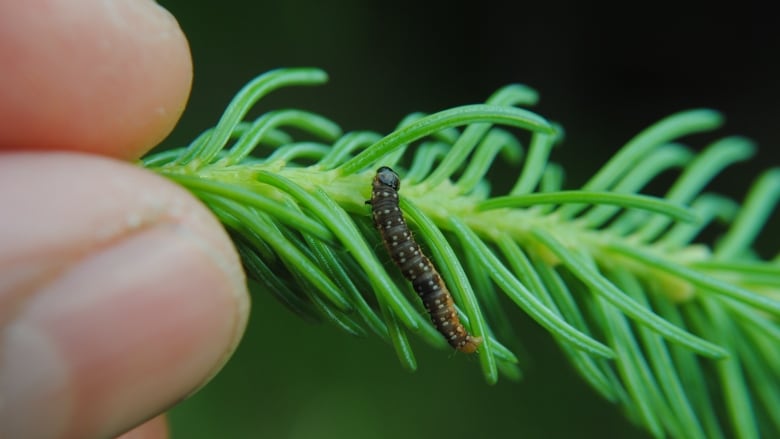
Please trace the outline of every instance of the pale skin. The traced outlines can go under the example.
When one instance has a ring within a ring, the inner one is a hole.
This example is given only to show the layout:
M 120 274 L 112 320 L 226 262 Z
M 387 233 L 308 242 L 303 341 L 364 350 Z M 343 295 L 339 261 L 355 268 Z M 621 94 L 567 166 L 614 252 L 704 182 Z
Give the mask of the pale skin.
M 247 321 L 249 301 L 239 260 L 227 236 L 211 213 L 185 190 L 131 163 L 161 141 L 174 127 L 186 103 L 192 79 L 192 66 L 187 42 L 174 18 L 151 0 L 32 0 L 0 2 L 0 437 L 81 438 L 168 438 L 168 427 L 162 413 L 202 386 L 219 370 L 236 347 Z

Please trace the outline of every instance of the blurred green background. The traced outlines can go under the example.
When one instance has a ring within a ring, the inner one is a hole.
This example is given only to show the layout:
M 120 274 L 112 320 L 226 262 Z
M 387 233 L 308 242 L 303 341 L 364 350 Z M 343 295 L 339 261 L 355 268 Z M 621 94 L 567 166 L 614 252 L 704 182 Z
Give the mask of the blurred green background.
M 566 166 L 570 187 L 581 183 L 633 135 L 656 120 L 678 110 L 704 106 L 721 110 L 727 117 L 727 125 L 714 136 L 699 136 L 690 143 L 700 147 L 718 136 L 740 133 L 755 139 L 761 148 L 755 160 L 724 172 L 713 187 L 739 199 L 758 172 L 779 163 L 780 77 L 780 20 L 758 1 L 685 12 L 686 2 L 675 2 L 673 11 L 654 2 L 651 7 L 634 5 L 628 10 L 600 7 L 589 2 L 517 2 L 509 8 L 482 2 L 461 6 L 445 2 L 289 1 L 159 1 L 176 16 L 190 40 L 196 74 L 190 102 L 181 122 L 162 147 L 181 146 L 215 123 L 234 93 L 255 75 L 280 66 L 314 66 L 326 69 L 332 77 L 325 87 L 282 90 L 261 101 L 256 114 L 270 109 L 295 107 L 318 112 L 339 123 L 345 131 L 368 129 L 386 133 L 408 112 L 440 110 L 454 105 L 481 102 L 500 86 L 517 81 L 538 89 L 543 99 L 534 110 L 566 127 L 566 141 L 552 158 Z M 391 348 L 375 338 L 355 339 L 327 326 L 303 322 L 261 291 L 256 291 L 249 328 L 236 355 L 209 385 L 171 411 L 173 438 L 367 438 L 494 437 L 559 438 L 645 437 L 576 378 L 544 332 L 518 312 L 513 315 L 528 355 L 523 382 L 504 381 L 493 387 L 484 384 L 476 359 L 417 345 L 419 371 L 411 374 L 402 370 Z M 761 243 L 763 250 L 776 251 L 780 242 L 776 217 Z

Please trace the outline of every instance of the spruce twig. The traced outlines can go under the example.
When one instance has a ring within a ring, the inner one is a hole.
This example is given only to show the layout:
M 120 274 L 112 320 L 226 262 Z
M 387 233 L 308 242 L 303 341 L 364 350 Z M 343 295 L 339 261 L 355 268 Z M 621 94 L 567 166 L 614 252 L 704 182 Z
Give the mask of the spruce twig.
M 298 110 L 274 110 L 251 122 L 242 119 L 263 95 L 285 86 L 322 84 L 327 76 L 318 69 L 282 69 L 260 76 L 240 91 L 215 128 L 203 133 L 186 147 L 145 157 L 142 164 L 188 188 L 213 210 L 234 238 L 249 276 L 261 283 L 291 310 L 307 318 L 325 320 L 353 335 L 372 334 L 392 345 L 405 368 L 417 368 L 409 335 L 446 350 L 447 345 L 428 320 L 417 297 L 384 255 L 377 253 L 379 238 L 369 219 L 369 185 L 378 166 L 393 166 L 402 175 L 401 208 L 452 291 L 465 326 L 485 340 L 478 353 L 486 381 L 496 383 L 500 374 L 515 379 L 522 373 L 511 346 L 511 324 L 500 304 L 502 294 L 547 330 L 582 378 L 655 437 L 767 437 L 780 434 L 780 256 L 765 261 L 752 248 L 780 199 L 780 169 L 769 169 L 750 189 L 743 204 L 703 190 L 727 166 L 750 157 L 755 149 L 748 140 L 732 136 L 715 142 L 698 154 L 677 142 L 679 138 L 719 127 L 723 118 L 711 109 L 677 113 L 651 126 L 626 144 L 580 190 L 562 190 L 562 167 L 549 160 L 552 145 L 561 139 L 560 127 L 517 105 L 533 105 L 539 97 L 532 89 L 517 84 L 500 89 L 483 104 L 459 107 L 428 115 L 413 113 L 386 137 L 369 131 L 343 134 L 337 124 L 317 114 Z M 491 194 L 492 166 L 499 159 L 522 169 L 508 194 Z M 672 168 L 681 172 L 664 197 L 650 197 L 639 192 L 657 176 Z M 725 233 L 713 243 L 696 241 L 701 231 L 716 220 L 725 224 Z M 519 130 L 531 133 L 527 152 L 512 132 Z M 310 138 L 300 141 L 285 130 L 288 126 Z

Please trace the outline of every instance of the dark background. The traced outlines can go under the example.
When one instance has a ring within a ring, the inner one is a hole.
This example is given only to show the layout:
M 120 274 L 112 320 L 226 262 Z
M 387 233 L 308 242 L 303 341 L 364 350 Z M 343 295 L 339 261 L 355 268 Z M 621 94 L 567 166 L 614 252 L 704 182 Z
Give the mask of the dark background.
M 726 170 L 713 184 L 714 189 L 740 199 L 759 172 L 780 164 L 780 62 L 780 20 L 764 6 L 744 2 L 719 9 L 711 4 L 698 8 L 687 2 L 634 4 L 628 9 L 595 6 L 589 2 L 515 2 L 510 8 L 474 1 L 468 6 L 431 2 L 214 1 L 159 1 L 177 17 L 189 39 L 196 69 L 191 100 L 179 126 L 162 146 L 181 146 L 215 123 L 234 93 L 255 75 L 280 66 L 314 66 L 326 69 L 332 78 L 326 87 L 279 90 L 261 102 L 258 111 L 292 107 L 316 111 L 339 123 L 345 131 L 370 129 L 387 134 L 407 112 L 431 112 L 462 104 L 482 102 L 499 87 L 516 81 L 538 89 L 543 99 L 534 111 L 566 127 L 566 142 L 554 152 L 553 159 L 565 165 L 570 188 L 579 185 L 636 133 L 666 115 L 688 108 L 709 107 L 724 112 L 727 123 L 717 134 L 696 136 L 688 143 L 700 149 L 718 136 L 744 134 L 760 145 L 756 159 Z M 573 375 L 544 332 L 517 315 L 532 360 L 521 383 L 502 381 L 492 388 L 483 382 L 475 359 L 418 346 L 418 373 L 403 372 L 390 347 L 374 339 L 354 339 L 328 327 L 303 323 L 262 292 L 256 294 L 249 330 L 237 354 L 220 375 L 200 393 L 171 412 L 174 438 L 227 437 L 339 438 L 522 437 L 642 437 L 607 403 L 599 399 Z M 778 252 L 777 211 L 759 246 L 768 256 Z

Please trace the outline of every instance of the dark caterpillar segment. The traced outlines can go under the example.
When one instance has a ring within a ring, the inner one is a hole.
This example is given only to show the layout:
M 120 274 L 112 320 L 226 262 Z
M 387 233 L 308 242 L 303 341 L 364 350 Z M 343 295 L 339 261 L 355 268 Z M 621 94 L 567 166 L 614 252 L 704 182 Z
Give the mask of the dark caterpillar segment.
M 459 320 L 452 297 L 443 280 L 431 262 L 422 252 L 419 246 L 415 241 L 404 219 L 399 207 L 398 191 L 400 187 L 400 178 L 390 167 L 380 167 L 373 181 L 371 200 L 366 202 L 372 206 L 374 224 L 382 236 L 385 246 L 393 261 L 401 270 L 404 276 L 412 282 L 414 290 L 418 293 L 435 326 L 453 348 L 465 353 L 474 353 L 482 341 L 482 337 L 474 337 L 469 334 Z

